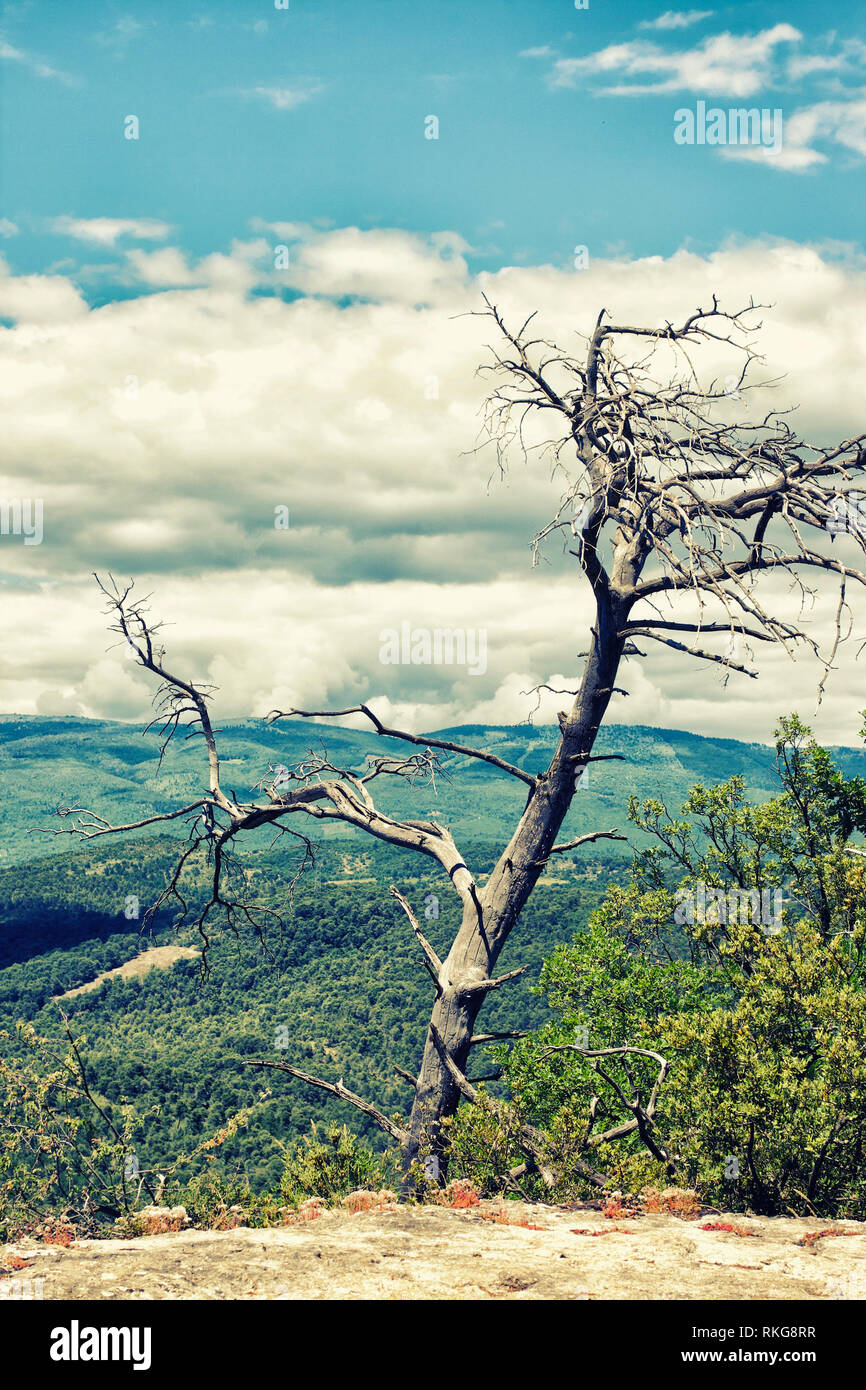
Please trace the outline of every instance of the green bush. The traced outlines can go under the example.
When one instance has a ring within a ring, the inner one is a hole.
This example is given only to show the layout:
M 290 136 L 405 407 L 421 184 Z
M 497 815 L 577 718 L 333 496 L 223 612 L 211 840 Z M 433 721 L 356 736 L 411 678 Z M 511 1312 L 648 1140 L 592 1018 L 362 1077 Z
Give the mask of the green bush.
M 26 1054 L 9 1062 L 0 1052 L 0 1116 L 0 1242 L 25 1233 L 39 1234 L 47 1224 L 70 1224 L 82 1235 L 100 1234 L 111 1220 L 132 1209 L 137 1197 L 137 1182 L 124 1176 L 127 1158 L 134 1150 L 134 1135 L 142 1122 L 134 1119 L 128 1106 L 116 1106 L 114 1118 L 90 1088 L 79 1050 L 85 1039 L 72 1040 L 66 1048 L 39 1036 L 31 1024 L 21 1024 L 17 1027 L 17 1040 Z M 6 1051 L 13 1038 L 0 1032 L 0 1049 Z
M 254 1193 L 246 1176 L 226 1176 L 219 1172 L 205 1171 L 195 1175 L 172 1198 L 172 1204 L 184 1206 L 193 1226 L 205 1229 L 229 1229 L 240 1225 L 257 1228 L 281 1223 L 280 1203 L 273 1195 Z
M 376 1154 L 345 1126 L 330 1125 L 323 1129 L 321 1139 L 318 1125 L 313 1121 L 310 1134 L 305 1136 L 287 1151 L 281 1183 L 281 1192 L 286 1202 L 296 1205 L 310 1197 L 319 1197 L 326 1201 L 332 1201 L 360 1188 L 381 1188 L 385 1183 L 386 1160 Z
M 866 859 L 850 841 L 866 829 L 866 787 L 860 778 L 845 781 L 798 720 L 787 719 L 776 736 L 781 795 L 755 808 L 746 802 L 742 779 L 692 790 L 677 821 L 659 801 L 632 802 L 629 817 L 659 843 L 635 856 L 627 882 L 611 886 L 587 929 L 547 958 L 540 984 L 556 1020 L 514 1045 L 493 1050 L 510 1087 L 512 1117 L 466 1114 L 451 1128 L 455 1159 L 461 1170 L 494 1185 L 522 1158 L 517 1125 L 529 1123 L 544 1133 L 544 1160 L 557 1175 L 550 1196 L 591 1195 L 586 1164 L 622 1191 L 671 1183 L 697 1190 L 707 1204 L 759 1213 L 864 1218 L 866 1209 Z M 779 891 L 785 905 L 769 920 L 736 905 Z M 710 909 L 682 910 L 701 890 Z M 580 1050 L 624 1049 L 633 1049 L 594 1058 Z M 537 1176 L 528 1176 L 534 1196 L 546 1193 Z M 635 1124 L 636 1102 L 644 1115 L 642 1129 Z

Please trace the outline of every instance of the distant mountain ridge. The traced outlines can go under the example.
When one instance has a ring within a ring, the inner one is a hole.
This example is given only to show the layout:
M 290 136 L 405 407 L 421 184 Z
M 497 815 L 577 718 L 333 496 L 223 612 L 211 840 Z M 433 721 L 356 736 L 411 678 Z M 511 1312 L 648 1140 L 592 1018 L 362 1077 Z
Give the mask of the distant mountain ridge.
M 194 801 L 205 785 L 202 741 L 175 738 L 158 772 L 158 742 L 155 732 L 143 738 L 139 725 L 83 718 L 4 715 L 0 717 L 0 779 L 3 787 L 0 864 L 11 864 L 71 847 L 70 838 L 34 833 L 34 827 L 61 828 L 53 812 L 58 805 L 87 807 L 115 822 L 129 822 Z M 751 798 L 762 801 L 778 793 L 774 751 L 770 746 L 645 726 L 609 725 L 601 730 L 594 752 L 620 758 L 593 764 L 581 780 L 566 825 L 571 834 L 626 825 L 627 795 L 661 796 L 673 812 L 694 782 L 716 783 L 741 773 Z M 507 837 L 525 801 L 525 787 L 487 763 L 443 754 L 443 772 L 434 786 L 408 787 L 388 777 L 376 785 L 377 803 L 391 814 L 432 815 L 448 824 L 457 838 L 497 843 Z M 300 721 L 272 725 L 248 718 L 223 724 L 220 735 L 224 785 L 246 799 L 271 765 L 293 766 L 312 749 L 326 747 L 334 763 L 361 768 L 367 755 L 407 745 L 325 722 Z M 546 766 L 559 734 L 554 726 L 465 725 L 431 733 L 491 751 L 524 770 L 537 773 Z M 866 750 L 839 747 L 833 752 L 845 773 L 866 775 Z M 328 833 L 349 834 L 343 827 L 332 827 Z

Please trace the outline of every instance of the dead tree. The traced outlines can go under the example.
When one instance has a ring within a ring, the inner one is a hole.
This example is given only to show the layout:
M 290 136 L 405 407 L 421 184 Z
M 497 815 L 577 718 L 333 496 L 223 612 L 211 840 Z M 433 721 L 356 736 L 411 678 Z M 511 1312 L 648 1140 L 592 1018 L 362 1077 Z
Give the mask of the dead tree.
M 603 310 L 578 357 L 530 334 L 532 317 L 512 333 L 495 306 L 484 301 L 498 344 L 484 369 L 493 380 L 484 425 L 504 467 L 511 448 L 547 448 L 564 484 L 561 507 L 534 543 L 559 535 L 583 576 L 594 609 L 570 704 L 559 716 L 560 738 L 547 769 L 536 776 L 483 749 L 386 727 L 365 702 L 349 709 L 274 711 L 271 719 L 364 716 L 388 746 L 408 745 L 417 751 L 374 757 L 363 770 L 337 766 L 324 753 L 265 777 L 257 800 L 242 800 L 223 786 L 207 690 L 171 672 L 146 608 L 126 590 L 104 585 L 117 631 L 160 684 L 157 703 L 166 742 L 181 725 L 204 737 L 209 767 L 208 789 L 190 806 L 131 825 L 115 827 L 84 807 L 63 810 L 73 833 L 93 838 L 183 816 L 191 818 L 190 840 L 157 907 L 176 899 L 184 908 L 181 870 L 203 846 L 211 859 L 211 897 L 198 918 L 203 935 L 216 912 L 264 930 L 271 912 L 230 887 L 233 846 L 243 833 L 269 824 L 301 845 L 300 873 L 315 851 L 299 824 L 332 819 L 437 862 L 461 902 L 461 924 L 443 960 L 430 946 L 406 897 L 392 887 L 433 984 L 432 1011 L 417 1079 L 401 1071 L 415 1091 L 405 1128 L 341 1085 L 310 1076 L 283 1062 L 259 1063 L 289 1072 L 362 1110 L 400 1143 L 407 1175 L 420 1157 L 435 1156 L 442 1179 L 448 1170 L 444 1122 L 473 1089 L 463 1084 L 477 1018 L 488 995 L 523 972 L 496 973 L 499 957 L 551 855 L 617 832 L 610 829 L 559 844 L 559 832 L 616 687 L 622 661 L 642 658 L 647 640 L 752 677 L 752 643 L 811 648 L 827 673 L 852 624 L 846 594 L 849 581 L 866 584 L 864 573 L 828 550 L 828 518 L 838 514 L 839 496 L 866 473 L 865 434 L 827 447 L 800 440 L 783 411 L 751 415 L 744 404 L 759 359 L 751 342 L 756 306 L 725 314 L 714 301 L 679 324 L 652 328 L 611 323 Z M 526 786 L 526 805 L 485 883 L 479 884 L 447 827 L 431 820 L 395 820 L 376 807 L 370 785 L 386 775 L 412 779 L 434 776 L 441 752 L 483 761 Z M 835 625 L 825 654 L 803 626 L 803 607 L 821 570 L 835 574 L 839 586 Z M 802 600 L 786 618 L 761 603 L 757 581 L 765 574 L 788 581 Z M 702 378 L 691 359 L 703 349 L 739 355 L 733 386 Z M 552 418 L 556 427 L 533 440 L 531 421 Z M 651 1129 L 637 1112 L 627 1129 Z M 864 534 L 855 527 L 850 539 L 863 550 Z

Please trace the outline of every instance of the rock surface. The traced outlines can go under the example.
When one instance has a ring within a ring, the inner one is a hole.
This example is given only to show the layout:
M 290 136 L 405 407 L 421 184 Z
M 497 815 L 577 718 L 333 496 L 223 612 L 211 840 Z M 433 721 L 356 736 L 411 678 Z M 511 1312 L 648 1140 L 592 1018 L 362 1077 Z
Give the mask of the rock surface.
M 434 1207 L 397 1207 L 362 1212 L 326 1211 L 314 1221 L 266 1230 L 181 1231 L 127 1240 L 81 1240 L 66 1248 L 27 1241 L 0 1248 L 0 1297 L 22 1297 L 12 1289 L 40 1279 L 42 1295 L 47 1300 L 235 1299 L 396 1300 L 517 1300 L 866 1299 L 866 1223 L 716 1216 L 687 1221 L 663 1213 L 609 1221 L 600 1212 L 506 1203 L 457 1210 Z M 804 1236 L 829 1228 L 845 1233 L 798 1245 Z M 710 1223 L 729 1224 L 750 1235 L 700 1228 Z

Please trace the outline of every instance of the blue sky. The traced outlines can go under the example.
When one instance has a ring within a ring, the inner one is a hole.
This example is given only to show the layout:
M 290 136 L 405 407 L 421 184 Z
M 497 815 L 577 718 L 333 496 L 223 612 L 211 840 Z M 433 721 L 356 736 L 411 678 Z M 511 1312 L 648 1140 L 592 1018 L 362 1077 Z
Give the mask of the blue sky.
M 822 106 L 832 122 L 865 91 L 864 11 L 854 3 L 725 6 L 675 10 L 677 27 L 656 27 L 664 4 L 593 1 L 581 12 L 566 0 L 448 0 L 412 5 L 387 0 L 292 0 L 286 12 L 263 0 L 216 0 L 201 6 L 168 0 L 77 5 L 46 1 L 5 5 L 0 23 L 7 56 L 2 62 L 2 212 L 22 233 L 6 246 L 15 268 L 34 272 L 78 253 L 80 246 L 45 230 L 58 216 L 158 219 L 173 225 L 176 243 L 201 256 L 247 234 L 252 219 L 458 232 L 468 244 L 470 265 L 567 264 L 577 243 L 598 254 L 667 255 L 683 244 L 707 251 L 735 237 L 782 236 L 808 242 L 835 239 L 862 247 L 865 158 L 829 134 L 814 149 L 825 160 L 799 173 L 673 144 L 673 110 L 697 100 L 784 109 L 785 117 Z M 693 53 L 727 32 L 739 40 L 783 27 L 802 35 L 767 42 L 768 57 L 733 56 L 729 68 L 755 72 L 753 87 L 743 98 L 707 81 L 700 65 L 683 64 L 673 87 L 666 73 L 591 71 L 593 57 L 620 45 L 661 55 Z M 123 139 L 123 118 L 133 112 L 141 121 L 139 142 Z M 665 88 L 645 94 L 603 94 L 624 84 Z M 424 118 L 439 117 L 439 140 L 424 139 Z M 791 70 L 793 58 L 812 71 Z

